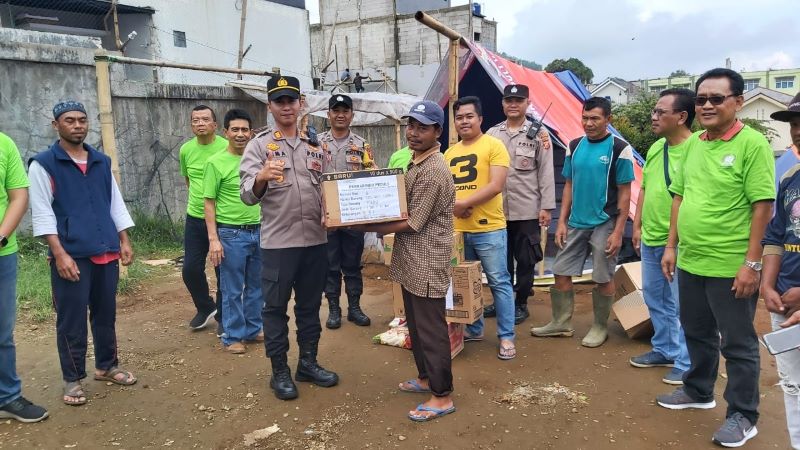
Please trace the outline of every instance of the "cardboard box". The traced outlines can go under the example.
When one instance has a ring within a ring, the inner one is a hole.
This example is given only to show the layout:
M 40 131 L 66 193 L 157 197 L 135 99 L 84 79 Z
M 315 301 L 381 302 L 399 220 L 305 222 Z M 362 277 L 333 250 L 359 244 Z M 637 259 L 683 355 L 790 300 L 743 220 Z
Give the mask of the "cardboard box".
M 446 317 L 448 322 L 456 323 L 471 324 L 481 316 L 483 312 L 482 297 L 482 289 L 481 266 L 479 261 L 469 261 L 453 267 L 452 283 L 453 289 L 453 309 L 446 309 Z
M 454 267 L 463 262 L 464 262 L 464 240 L 462 232 L 454 231 L 453 236 L 453 248 L 451 258 L 451 265 Z
M 448 334 L 450 339 L 451 349 L 451 359 L 455 358 L 464 348 L 464 333 L 465 325 L 460 323 L 448 323 Z
M 374 170 L 330 173 L 322 174 L 322 191 L 326 222 L 327 226 L 332 227 L 374 223 L 389 222 L 408 218 L 404 174 L 402 169 L 382 169 Z
M 395 317 L 405 317 L 404 304 L 402 294 L 402 289 L 400 284 L 396 282 L 392 282 L 393 306 L 393 310 Z
M 629 337 L 634 338 L 643 338 L 652 335 L 653 329 L 648 309 L 644 301 L 642 292 L 641 263 L 635 262 L 622 265 L 614 275 L 616 301 L 612 306 L 612 310 Z
M 394 233 L 390 234 L 382 236 L 383 244 L 383 257 L 385 265 L 390 266 L 391 264 L 391 260 L 393 251 L 395 235 Z

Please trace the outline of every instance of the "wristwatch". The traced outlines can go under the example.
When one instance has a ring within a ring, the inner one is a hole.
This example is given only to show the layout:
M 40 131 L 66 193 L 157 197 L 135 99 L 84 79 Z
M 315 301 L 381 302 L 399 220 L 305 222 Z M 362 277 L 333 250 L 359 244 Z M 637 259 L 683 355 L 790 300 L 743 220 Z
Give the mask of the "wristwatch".
M 8 243 L 8 239 L 6 236 L 2 235 L 0 235 L 0 248 L 4 248 Z
M 759 261 L 755 261 L 745 260 L 744 265 L 749 268 L 759 273 L 762 269 L 763 264 Z

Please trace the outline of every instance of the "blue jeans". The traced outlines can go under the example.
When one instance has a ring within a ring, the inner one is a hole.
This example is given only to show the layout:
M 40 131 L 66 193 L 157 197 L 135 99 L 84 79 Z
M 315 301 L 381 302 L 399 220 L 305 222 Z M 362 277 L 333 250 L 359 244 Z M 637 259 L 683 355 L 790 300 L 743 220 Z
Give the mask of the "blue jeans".
M 225 333 L 221 336 L 223 344 L 228 345 L 237 342 L 254 339 L 262 330 L 261 312 L 263 308 L 263 300 L 260 277 L 261 267 L 261 259 L 259 230 L 225 228 L 219 227 L 218 232 L 219 238 L 223 248 L 224 256 L 220 265 L 220 281 L 222 293 L 223 323 Z
M 672 284 L 668 282 L 661 271 L 661 262 L 664 252 L 664 247 L 651 247 L 641 243 L 641 253 L 643 294 L 645 302 L 648 308 L 655 333 L 651 342 L 654 351 L 669 359 L 674 361 L 674 367 L 685 372 L 690 366 L 690 360 L 683 330 L 680 323 L 680 309 L 679 305 L 677 272 L 673 278 Z
M 17 253 L 4 256 L 0 256 L 0 407 L 4 406 L 21 396 L 21 384 L 16 372 L 16 354 L 13 336 L 16 314 L 16 288 L 17 266 Z
M 507 229 L 478 233 L 464 233 L 465 260 L 476 260 L 480 261 L 494 299 L 497 321 L 497 338 L 513 340 L 515 336 L 514 325 L 514 294 L 507 263 Z M 484 321 L 482 317 L 473 323 L 467 326 L 467 331 L 472 335 L 483 335 Z

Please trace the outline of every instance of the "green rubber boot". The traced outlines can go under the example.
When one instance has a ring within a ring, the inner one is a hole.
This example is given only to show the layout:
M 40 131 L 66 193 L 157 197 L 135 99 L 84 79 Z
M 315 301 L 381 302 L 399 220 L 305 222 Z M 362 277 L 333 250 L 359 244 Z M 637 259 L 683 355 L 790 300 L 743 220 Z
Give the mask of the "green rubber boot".
M 592 326 L 587 334 L 581 342 L 583 346 L 592 348 L 601 346 L 608 339 L 608 321 L 613 301 L 613 296 L 602 294 L 597 288 L 593 288 L 592 294 L 594 317 L 594 321 Z
M 552 287 L 550 289 L 552 316 L 552 320 L 546 325 L 542 327 L 532 327 L 531 334 L 538 337 L 571 337 L 574 333 L 571 322 L 574 306 L 574 291 L 572 290 L 565 292 L 559 291 Z

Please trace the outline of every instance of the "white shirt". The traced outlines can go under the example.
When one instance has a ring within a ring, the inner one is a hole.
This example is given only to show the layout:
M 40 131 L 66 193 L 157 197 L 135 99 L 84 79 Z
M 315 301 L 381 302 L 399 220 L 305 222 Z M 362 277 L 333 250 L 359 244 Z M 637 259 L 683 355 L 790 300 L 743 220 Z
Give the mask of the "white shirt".
M 30 165 L 29 170 L 30 187 L 29 191 L 30 203 L 32 211 L 33 236 L 57 235 L 57 220 L 51 204 L 54 199 L 50 175 L 35 159 Z M 112 174 L 112 186 L 110 210 L 110 214 L 118 232 L 125 230 L 135 225 L 125 205 L 115 179 Z M 74 163 L 83 164 L 87 162 L 73 159 Z

